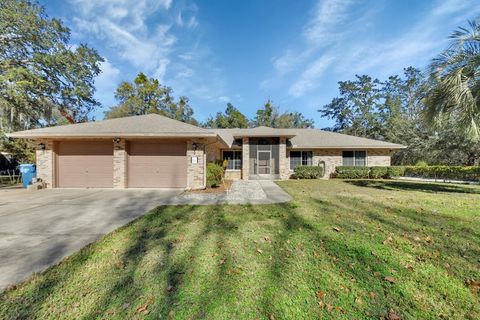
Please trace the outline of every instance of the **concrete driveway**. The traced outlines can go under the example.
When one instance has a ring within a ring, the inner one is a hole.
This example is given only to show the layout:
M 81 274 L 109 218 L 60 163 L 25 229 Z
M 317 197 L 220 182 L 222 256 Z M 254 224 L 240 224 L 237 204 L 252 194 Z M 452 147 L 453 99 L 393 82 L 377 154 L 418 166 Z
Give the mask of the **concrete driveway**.
M 149 210 L 159 205 L 168 203 L 183 191 L 179 190 L 124 190 L 80 189 L 62 189 L 31 191 L 20 189 L 0 190 L 0 291 L 9 285 L 20 281 L 26 278 L 34 272 L 39 272 L 106 234 L 144 214 Z

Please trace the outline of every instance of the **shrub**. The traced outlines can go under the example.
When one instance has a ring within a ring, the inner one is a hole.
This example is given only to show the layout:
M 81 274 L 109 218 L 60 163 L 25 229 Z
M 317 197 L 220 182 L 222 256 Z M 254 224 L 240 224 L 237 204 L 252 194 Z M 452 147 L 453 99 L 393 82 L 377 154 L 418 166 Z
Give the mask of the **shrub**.
M 222 181 L 225 172 L 224 167 L 220 164 L 211 162 L 207 164 L 206 184 L 208 188 L 217 187 L 219 186 Z
M 405 171 L 406 167 L 404 166 L 389 166 L 391 167 L 386 167 L 388 168 L 387 172 L 387 176 L 385 178 L 389 179 L 397 177 L 400 177 L 405 175 Z
M 294 169 L 294 177 L 298 179 L 318 179 L 323 177 L 324 176 L 324 172 L 323 167 L 319 166 L 299 166 Z
M 388 174 L 388 168 L 390 167 L 382 166 L 373 166 L 375 167 L 370 167 L 369 177 L 372 179 L 376 179 L 387 178 Z
M 337 167 L 336 168 L 336 172 L 335 177 L 345 179 L 364 179 L 369 178 L 369 174 L 370 168 L 368 167 L 346 166 L 339 166 Z
M 415 163 L 415 166 L 420 167 L 424 167 L 428 166 L 427 162 L 423 161 L 419 161 Z
M 465 167 L 461 166 L 410 166 L 405 168 L 405 176 L 432 179 L 456 180 L 473 181 L 480 181 L 480 167 L 478 166 Z

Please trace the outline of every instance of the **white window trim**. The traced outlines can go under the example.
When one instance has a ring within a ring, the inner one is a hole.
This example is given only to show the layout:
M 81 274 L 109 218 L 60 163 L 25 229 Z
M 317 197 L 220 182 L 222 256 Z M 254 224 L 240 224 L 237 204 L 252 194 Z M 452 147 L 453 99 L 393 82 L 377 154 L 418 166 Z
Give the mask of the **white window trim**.
M 368 161 L 368 150 L 364 150 L 360 149 L 361 150 L 342 150 L 342 166 L 344 166 L 343 161 L 343 152 L 346 151 L 346 152 L 350 151 L 354 153 L 353 158 L 353 162 L 355 165 L 355 152 L 360 151 L 364 151 L 365 153 L 365 166 L 362 167 L 367 167 L 369 166 Z M 354 164 L 353 166 L 355 166 Z M 361 167 L 360 165 L 359 167 Z
M 243 154 L 242 150 L 237 150 L 225 149 L 227 150 L 222 150 L 222 161 L 224 161 L 224 152 L 228 152 L 239 153 L 241 154 L 241 166 L 243 166 Z M 224 171 L 233 172 L 241 172 L 242 170 L 242 168 L 238 169 L 228 169 L 228 168 Z
M 312 150 L 308 150 L 309 149 L 305 150 L 288 150 L 288 161 L 289 171 L 292 172 L 295 170 L 291 168 L 291 164 L 290 160 L 291 156 L 290 157 L 291 152 L 312 152 L 312 165 L 310 166 L 314 166 L 314 151 Z

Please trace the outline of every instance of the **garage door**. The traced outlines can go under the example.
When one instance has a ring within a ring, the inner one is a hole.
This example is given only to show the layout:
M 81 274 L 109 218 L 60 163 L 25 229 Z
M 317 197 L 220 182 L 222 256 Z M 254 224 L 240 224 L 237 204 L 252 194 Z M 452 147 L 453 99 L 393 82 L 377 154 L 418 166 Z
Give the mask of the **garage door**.
M 129 187 L 140 188 L 150 187 L 153 188 L 184 188 L 187 184 L 187 169 L 186 142 L 159 142 L 137 141 L 133 141 L 129 143 L 128 169 L 128 175 L 127 179 Z
M 113 187 L 113 142 L 109 141 L 96 141 L 66 142 L 58 142 L 57 157 L 57 187 L 86 187 L 109 188 Z

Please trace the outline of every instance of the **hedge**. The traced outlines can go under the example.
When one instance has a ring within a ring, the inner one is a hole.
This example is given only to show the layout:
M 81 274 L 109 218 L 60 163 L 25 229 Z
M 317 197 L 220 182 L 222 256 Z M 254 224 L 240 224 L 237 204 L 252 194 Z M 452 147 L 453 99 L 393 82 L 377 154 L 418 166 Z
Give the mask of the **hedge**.
M 294 178 L 301 179 L 318 179 L 323 177 L 324 175 L 324 171 L 323 167 L 319 166 L 297 166 L 294 170 Z
M 432 179 L 454 180 L 469 181 L 480 181 L 480 166 L 472 166 L 468 167 L 460 166 L 409 166 L 405 168 L 405 176 L 410 177 L 414 177 Z
M 405 167 L 401 166 L 377 166 L 369 167 L 347 166 L 340 166 L 336 168 L 335 177 L 345 179 L 388 179 L 396 177 L 403 176 L 405 172 Z
M 337 178 L 348 179 L 368 179 L 369 177 L 370 168 L 369 167 L 347 166 L 337 166 L 336 169 L 335 177 Z
M 407 177 L 413 177 L 429 179 L 456 180 L 463 181 L 480 181 L 480 166 L 474 166 L 469 167 L 459 166 L 401 166 L 379 167 L 380 166 L 368 167 L 340 166 L 336 168 L 335 178 L 352 179 L 378 179 L 382 178 L 387 179 L 404 176 Z

